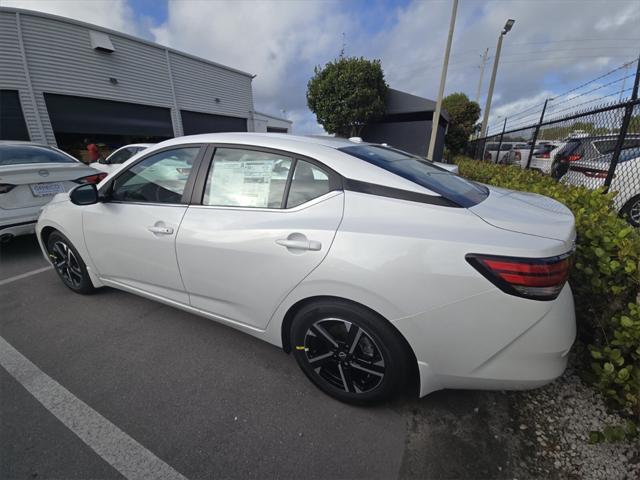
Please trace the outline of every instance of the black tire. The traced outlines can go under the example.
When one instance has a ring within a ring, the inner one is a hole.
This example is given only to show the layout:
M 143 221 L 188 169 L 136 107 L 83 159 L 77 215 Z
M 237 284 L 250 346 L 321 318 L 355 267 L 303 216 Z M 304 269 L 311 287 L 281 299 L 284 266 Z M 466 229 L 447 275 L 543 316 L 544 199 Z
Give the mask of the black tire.
M 406 344 L 396 330 L 384 319 L 363 307 L 342 301 L 327 299 L 304 306 L 294 317 L 291 327 L 291 348 L 300 368 L 320 390 L 341 401 L 354 404 L 370 404 L 382 402 L 403 391 L 407 385 L 407 372 L 411 371 Z
M 623 218 L 624 218 L 633 226 L 640 229 L 640 195 L 637 195 L 627 202 L 623 207 L 620 212 Z
M 73 291 L 80 294 L 90 294 L 96 290 L 90 279 L 85 263 L 72 243 L 63 235 L 59 232 L 55 231 L 49 237 L 47 241 L 47 249 L 54 268 L 56 272 L 66 286 Z

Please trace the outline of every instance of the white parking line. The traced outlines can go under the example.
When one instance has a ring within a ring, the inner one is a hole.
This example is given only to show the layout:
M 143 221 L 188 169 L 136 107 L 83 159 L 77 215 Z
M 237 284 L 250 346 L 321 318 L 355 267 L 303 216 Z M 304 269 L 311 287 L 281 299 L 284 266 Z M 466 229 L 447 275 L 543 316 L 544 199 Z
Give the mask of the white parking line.
M 146 480 L 150 479 L 169 480 L 187 480 L 184 476 L 157 457 L 151 452 L 75 396 L 61 385 L 48 376 L 1 337 L 0 338 L 0 364 L 52 414 L 101 457 L 129 480 Z
M 1 280 L 0 281 L 0 286 L 5 285 L 24 278 L 44 272 L 53 268 L 52 266 L 42 267 L 42 268 L 31 271 Z

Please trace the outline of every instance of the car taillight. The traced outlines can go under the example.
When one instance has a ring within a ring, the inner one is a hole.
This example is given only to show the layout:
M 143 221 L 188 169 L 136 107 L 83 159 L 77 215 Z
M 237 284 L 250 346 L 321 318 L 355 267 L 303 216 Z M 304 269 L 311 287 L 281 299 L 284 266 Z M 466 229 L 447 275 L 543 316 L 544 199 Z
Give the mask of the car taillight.
M 526 298 L 538 300 L 552 300 L 558 297 L 568 278 L 570 265 L 569 259 L 570 253 L 560 256 L 540 259 L 530 258 L 521 258 L 474 254 L 468 254 L 465 259 L 486 278 L 499 288 L 506 293 Z
M 99 173 L 83 177 L 74 180 L 75 183 L 84 184 L 97 184 L 105 178 L 108 174 L 106 172 L 103 172 Z
M 539 158 L 547 159 L 550 158 L 550 152 L 543 152 L 539 154 L 536 156 Z
M 569 162 L 573 162 L 581 160 L 582 156 L 578 154 L 571 154 L 566 157 L 566 160 Z
M 14 188 L 15 188 L 15 185 L 11 184 L 0 184 L 0 194 L 8 193 L 9 192 Z

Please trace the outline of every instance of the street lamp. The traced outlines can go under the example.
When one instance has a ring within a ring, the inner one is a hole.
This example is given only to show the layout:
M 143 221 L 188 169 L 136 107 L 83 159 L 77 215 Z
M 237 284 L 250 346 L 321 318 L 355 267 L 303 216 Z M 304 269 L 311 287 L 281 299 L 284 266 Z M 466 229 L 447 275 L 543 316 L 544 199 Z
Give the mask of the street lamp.
M 491 105 L 492 98 L 501 50 L 503 37 L 511 30 L 515 22 L 515 19 L 508 19 L 503 28 L 499 36 L 497 45 L 492 74 L 485 106 L 481 131 L 481 137 L 485 137 Z

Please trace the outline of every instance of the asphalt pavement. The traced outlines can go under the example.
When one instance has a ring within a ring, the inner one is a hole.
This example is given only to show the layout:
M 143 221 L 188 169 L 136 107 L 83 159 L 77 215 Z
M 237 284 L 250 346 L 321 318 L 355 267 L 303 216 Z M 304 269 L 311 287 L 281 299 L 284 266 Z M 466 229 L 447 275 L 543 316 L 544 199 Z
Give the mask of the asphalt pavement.
M 26 236 L 0 246 L 0 337 L 6 344 L 0 375 L 0 479 L 101 479 L 123 478 L 123 461 L 133 471 L 144 472 L 149 458 L 189 479 L 229 478 L 338 479 L 372 478 L 508 478 L 514 447 L 504 433 L 510 421 L 508 396 L 499 392 L 443 391 L 419 399 L 406 395 L 385 405 L 367 408 L 345 405 L 319 392 L 298 369 L 294 359 L 279 349 L 221 324 L 123 292 L 105 288 L 87 297 L 68 291 L 43 259 L 33 237 Z M 128 440 L 138 445 L 145 455 L 129 454 Z M 122 463 L 108 448 L 124 451 Z

